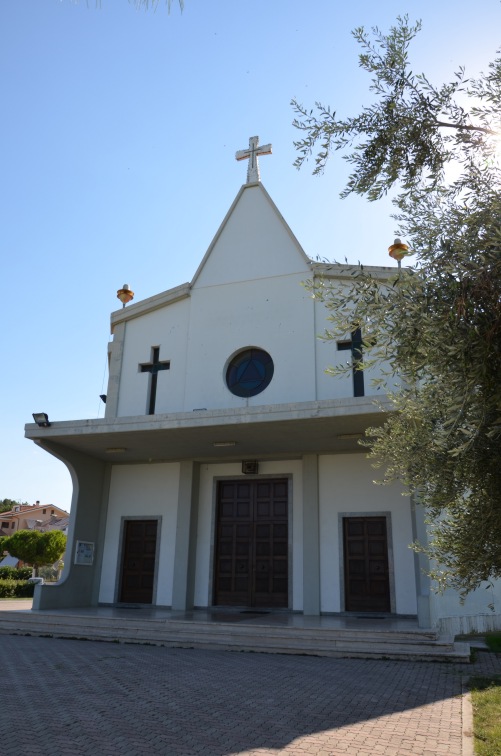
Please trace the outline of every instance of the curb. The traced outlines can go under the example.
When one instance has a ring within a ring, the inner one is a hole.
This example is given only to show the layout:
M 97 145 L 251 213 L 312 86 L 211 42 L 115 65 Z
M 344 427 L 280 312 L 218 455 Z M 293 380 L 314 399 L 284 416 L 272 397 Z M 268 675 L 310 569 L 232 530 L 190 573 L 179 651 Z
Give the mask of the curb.
M 462 705 L 461 709 L 462 717 L 462 756 L 474 756 L 473 718 L 473 711 L 471 698 L 471 694 L 466 688 L 469 677 L 462 677 Z

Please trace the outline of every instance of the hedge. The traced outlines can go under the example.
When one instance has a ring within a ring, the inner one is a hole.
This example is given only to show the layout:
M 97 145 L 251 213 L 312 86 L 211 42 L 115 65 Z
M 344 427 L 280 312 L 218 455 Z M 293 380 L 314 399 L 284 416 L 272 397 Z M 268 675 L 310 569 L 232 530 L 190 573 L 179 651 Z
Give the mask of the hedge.
M 35 585 L 26 581 L 7 579 L 0 579 L 0 598 L 26 598 L 33 597 Z
M 32 577 L 32 567 L 26 567 L 18 568 L 7 566 L 3 566 L 5 567 L 0 567 L 0 580 L 21 580 L 25 581 Z

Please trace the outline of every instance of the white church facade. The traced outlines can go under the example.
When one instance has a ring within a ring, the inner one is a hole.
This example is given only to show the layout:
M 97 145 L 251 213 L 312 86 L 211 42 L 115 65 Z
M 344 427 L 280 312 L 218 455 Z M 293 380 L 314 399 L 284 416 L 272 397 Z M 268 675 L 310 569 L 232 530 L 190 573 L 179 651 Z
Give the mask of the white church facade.
M 327 324 L 325 305 L 313 298 L 302 283 L 319 275 L 328 277 L 333 285 L 342 287 L 351 273 L 343 266 L 314 263 L 304 252 L 259 179 L 257 140 L 251 142 L 247 183 L 242 186 L 191 282 L 112 312 L 108 385 L 105 418 L 52 422 L 49 427 L 26 426 L 26 436 L 68 465 L 74 486 L 66 566 L 59 585 L 37 586 L 34 607 L 40 610 L 70 607 L 147 605 L 178 610 L 224 606 L 297 612 L 307 615 L 335 614 L 415 617 L 422 628 L 442 624 L 450 630 L 483 628 L 496 620 L 489 607 L 493 591 L 476 591 L 462 606 L 456 593 L 436 596 L 424 571 L 424 558 L 409 547 L 413 541 L 426 539 L 423 511 L 397 486 L 374 486 L 375 473 L 358 442 L 367 427 L 383 422 L 385 401 L 379 394 L 377 407 L 370 374 L 357 371 L 337 379 L 325 374 L 328 366 L 351 359 L 356 346 L 356 333 L 337 342 L 319 339 Z M 373 273 L 383 281 L 395 272 L 392 268 L 373 268 Z

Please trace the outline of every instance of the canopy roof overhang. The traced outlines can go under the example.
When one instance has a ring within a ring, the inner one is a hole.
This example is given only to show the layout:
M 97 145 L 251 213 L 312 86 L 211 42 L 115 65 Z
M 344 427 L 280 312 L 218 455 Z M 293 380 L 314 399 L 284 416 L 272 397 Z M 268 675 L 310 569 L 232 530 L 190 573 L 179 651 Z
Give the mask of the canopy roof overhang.
M 290 404 L 250 407 L 227 410 L 197 410 L 190 413 L 182 413 L 54 422 L 45 429 L 33 424 L 25 425 L 25 436 L 42 446 L 56 444 L 60 451 L 66 448 L 106 462 L 122 463 L 166 462 L 192 459 L 203 463 L 249 459 L 263 460 L 298 458 L 306 454 L 324 454 L 363 451 L 358 442 L 368 427 L 381 425 L 391 408 L 387 397 L 381 397 L 376 405 L 373 396 Z

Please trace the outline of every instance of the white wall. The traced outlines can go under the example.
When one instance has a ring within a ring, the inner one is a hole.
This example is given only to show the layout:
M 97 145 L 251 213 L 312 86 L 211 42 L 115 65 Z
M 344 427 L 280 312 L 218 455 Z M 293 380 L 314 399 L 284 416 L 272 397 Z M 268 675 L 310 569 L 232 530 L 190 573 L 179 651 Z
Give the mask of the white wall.
M 409 499 L 401 496 L 400 486 L 375 486 L 372 481 L 376 475 L 362 454 L 322 455 L 319 460 L 321 612 L 337 612 L 345 610 L 341 603 L 341 541 L 339 535 L 339 514 L 391 513 L 391 530 L 388 534 L 393 552 L 396 610 L 400 614 L 416 614 L 416 597 L 413 553 L 408 547 L 412 540 Z M 168 464 L 115 466 L 112 471 L 99 602 L 112 603 L 116 598 L 115 583 L 119 574 L 121 517 L 161 516 L 161 522 L 156 605 L 171 606 L 179 480 L 179 464 Z M 241 462 L 202 465 L 200 473 L 200 496 L 198 520 L 194 606 L 210 606 L 212 602 L 211 590 L 214 556 L 216 501 L 216 480 L 223 478 L 241 479 Z M 291 490 L 289 533 L 290 555 L 290 583 L 293 610 L 301 612 L 303 605 L 303 523 L 302 462 L 298 460 L 260 462 L 260 475 L 291 477 Z
M 170 606 L 172 602 L 172 589 L 179 482 L 179 463 L 174 463 L 163 464 L 114 466 L 112 470 L 104 549 L 99 601 L 103 603 L 113 603 L 116 599 L 115 585 L 119 575 L 121 552 L 120 538 L 122 517 L 134 517 L 153 516 L 162 518 L 161 523 L 159 543 L 157 588 L 155 603 L 159 605 Z
M 308 262 L 301 248 L 262 185 L 245 188 L 239 195 L 237 202 L 209 249 L 210 253 L 194 284 L 196 288 L 283 275 L 293 273 L 308 271 Z
M 319 464 L 320 490 L 320 534 L 321 608 L 322 612 L 337 612 L 345 610 L 341 605 L 341 585 L 339 523 L 339 514 L 349 512 L 353 514 L 389 512 L 391 516 L 391 539 L 394 567 L 396 610 L 399 614 L 416 614 L 416 594 L 413 551 L 407 546 L 413 541 L 409 499 L 402 496 L 400 486 L 383 487 L 373 485 L 374 472 L 362 454 L 320 456 Z M 213 569 L 215 529 L 216 495 L 216 480 L 222 478 L 241 478 L 241 463 L 222 463 L 213 465 L 202 465 L 200 480 L 200 502 L 198 520 L 195 595 L 195 606 L 211 606 L 210 583 Z M 291 565 L 292 609 L 301 612 L 303 605 L 303 524 L 302 461 L 260 462 L 260 475 L 292 476 L 291 501 L 290 541 L 292 545 Z
M 350 334 L 340 335 L 330 339 L 323 338 L 326 330 L 331 330 L 332 324 L 328 321 L 329 313 L 323 302 L 315 301 L 316 364 L 317 396 L 318 400 L 333 398 L 345 398 L 353 396 L 353 374 L 351 368 L 344 374 L 335 376 L 325 373 L 328 368 L 344 367 L 352 362 L 351 350 L 338 350 L 336 342 L 350 339 Z M 384 377 L 389 391 L 394 390 L 394 385 L 399 383 L 397 379 L 383 375 L 384 366 L 377 365 L 364 371 L 364 390 L 365 396 L 379 396 L 385 389 L 378 389 L 373 385 L 373 381 Z M 332 279 L 330 283 L 334 286 L 344 286 L 341 280 Z
M 301 285 L 302 275 L 297 274 L 284 277 L 196 289 L 191 297 L 127 322 L 119 393 L 118 416 L 143 415 L 147 413 L 149 374 L 140 372 L 139 365 L 150 362 L 152 346 L 160 346 L 160 361 L 170 360 L 170 369 L 159 372 L 157 380 L 156 414 L 175 412 L 190 412 L 194 409 L 205 408 L 209 410 L 315 400 L 315 345 L 312 301 Z M 248 347 L 258 347 L 271 354 L 274 364 L 274 374 L 271 383 L 262 393 L 247 399 L 234 396 L 227 388 L 225 378 L 227 365 L 235 353 Z
M 215 240 L 194 282 L 188 297 L 126 322 L 122 369 L 119 387 L 118 416 L 143 415 L 147 413 L 149 374 L 140 372 L 139 365 L 151 361 L 151 347 L 160 346 L 160 361 L 170 360 L 170 369 L 159 372 L 157 380 L 156 413 L 187 412 L 200 408 L 213 409 L 304 402 L 353 396 L 353 381 L 351 371 L 339 378 L 328 377 L 324 372 L 328 366 L 350 362 L 351 354 L 347 351 L 338 351 L 335 340 L 325 342 L 319 338 L 329 326 L 328 311 L 323 303 L 314 300 L 303 284 L 311 275 L 311 268 L 301 248 L 262 187 L 257 185 L 244 190 Z M 225 373 L 229 360 L 239 351 L 249 347 L 257 347 L 269 352 L 274 362 L 274 375 L 270 384 L 262 393 L 248 399 L 236 397 L 226 388 Z M 365 395 L 377 393 L 371 386 L 371 378 L 380 375 L 376 369 L 365 374 Z M 332 279 L 332 286 L 347 286 L 342 280 Z
M 124 349 L 119 391 L 118 416 L 126 416 L 143 415 L 147 413 L 148 391 L 150 373 L 140 373 L 139 365 L 151 362 L 151 347 L 160 346 L 159 361 L 170 361 L 170 369 L 159 372 L 157 380 L 156 413 L 178 412 L 184 410 L 185 398 L 186 354 L 188 339 L 190 302 L 188 298 L 169 305 L 156 311 L 128 321 L 126 325 Z
M 482 632 L 501 629 L 501 580 L 497 580 L 490 583 L 482 583 L 480 587 L 465 597 L 462 603 L 459 593 L 451 589 L 446 590 L 443 594 L 432 593 L 430 598 L 432 625 L 437 626 L 445 633 L 451 635 L 474 632 Z
M 188 351 L 186 383 L 186 412 L 196 408 L 218 409 L 315 400 L 315 370 L 313 328 L 313 304 L 301 285 L 302 275 L 293 275 L 197 289 L 193 291 Z M 226 387 L 225 374 L 229 360 L 237 352 L 248 347 L 259 347 L 271 355 L 274 365 L 274 375 L 270 384 L 262 393 L 247 399 L 234 396 Z
M 396 609 L 397 614 L 416 614 L 416 591 L 413 553 L 409 546 L 413 540 L 409 498 L 402 496 L 400 485 L 378 486 L 372 482 L 378 475 L 363 454 L 321 455 L 319 463 L 321 572 L 321 611 L 326 612 L 344 611 L 341 601 L 341 583 L 342 579 L 339 520 L 340 513 L 349 513 L 354 516 L 366 513 L 391 513 L 391 532 L 387 534 L 393 550 Z

